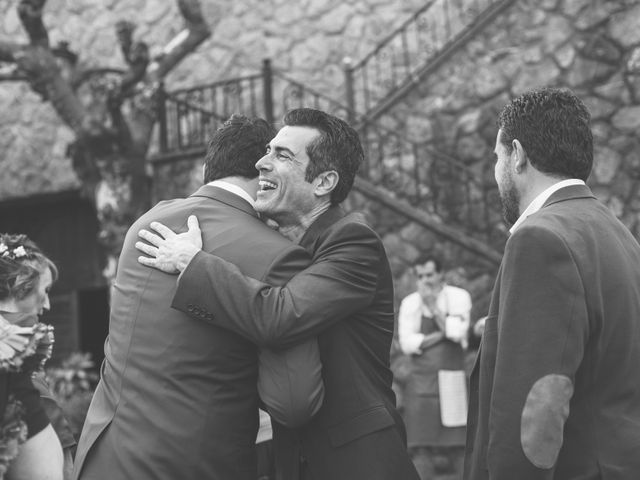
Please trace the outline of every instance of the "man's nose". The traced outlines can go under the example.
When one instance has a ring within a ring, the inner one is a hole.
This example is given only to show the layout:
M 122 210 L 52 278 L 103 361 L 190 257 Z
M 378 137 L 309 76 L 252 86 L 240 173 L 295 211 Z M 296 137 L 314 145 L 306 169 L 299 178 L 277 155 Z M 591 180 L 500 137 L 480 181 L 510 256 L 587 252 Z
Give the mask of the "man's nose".
M 257 161 L 255 165 L 256 169 L 261 170 L 270 170 L 271 168 L 271 163 L 269 158 L 269 154 L 267 153 L 261 158 Z

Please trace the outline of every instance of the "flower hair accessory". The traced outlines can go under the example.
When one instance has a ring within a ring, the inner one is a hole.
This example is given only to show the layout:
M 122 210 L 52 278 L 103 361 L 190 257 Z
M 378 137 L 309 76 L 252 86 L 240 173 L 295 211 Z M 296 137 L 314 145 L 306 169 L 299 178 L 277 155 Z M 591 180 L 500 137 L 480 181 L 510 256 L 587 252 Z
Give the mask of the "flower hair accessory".
M 19 245 L 13 248 L 9 248 L 5 243 L 0 243 L 0 257 L 4 258 L 8 258 L 12 260 L 23 258 L 28 256 L 27 252 L 23 245 Z

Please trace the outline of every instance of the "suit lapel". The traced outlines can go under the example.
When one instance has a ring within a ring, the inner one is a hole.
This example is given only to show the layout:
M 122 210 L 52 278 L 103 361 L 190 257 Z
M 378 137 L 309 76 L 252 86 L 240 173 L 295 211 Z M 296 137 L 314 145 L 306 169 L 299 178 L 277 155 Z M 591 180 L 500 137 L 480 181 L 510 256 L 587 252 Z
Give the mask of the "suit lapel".
M 234 208 L 236 208 L 254 217 L 259 218 L 258 214 L 248 202 L 239 196 L 221 188 L 209 185 L 204 185 L 191 195 L 191 197 L 206 197 L 226 204 Z

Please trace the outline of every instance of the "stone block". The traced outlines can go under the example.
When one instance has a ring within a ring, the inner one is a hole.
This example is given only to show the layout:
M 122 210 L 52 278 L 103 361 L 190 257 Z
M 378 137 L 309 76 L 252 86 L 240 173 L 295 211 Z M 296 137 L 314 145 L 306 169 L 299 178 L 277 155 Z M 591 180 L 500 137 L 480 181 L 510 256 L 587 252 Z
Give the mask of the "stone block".
M 612 102 L 598 97 L 592 96 L 585 96 L 583 100 L 590 112 L 593 119 L 605 119 L 610 117 L 619 107 Z
M 609 33 L 612 38 L 620 44 L 626 47 L 636 46 L 640 41 L 640 3 L 613 15 L 608 23 L 609 27 Z
M 594 149 L 594 163 L 592 173 L 593 180 L 599 184 L 609 184 L 614 180 L 620 166 L 621 161 L 621 157 L 619 153 L 605 146 L 596 146 Z
M 565 69 L 570 67 L 576 55 L 576 52 L 573 46 L 569 42 L 552 53 L 561 68 Z
M 568 86 L 573 88 L 581 86 L 592 87 L 596 87 L 614 75 L 617 69 L 615 66 L 595 60 L 590 59 L 579 55 L 576 58 L 571 68 L 566 75 L 566 82 Z
M 559 76 L 560 72 L 557 66 L 550 59 L 546 59 L 539 64 L 526 66 L 521 69 L 513 82 L 513 91 L 515 94 L 519 94 L 531 89 L 547 85 L 553 85 L 557 83 L 557 77 Z
M 621 130 L 632 132 L 637 132 L 640 127 L 640 106 L 628 106 L 620 109 L 613 117 L 612 122 L 615 127 Z
M 597 1 L 592 3 L 589 7 L 582 10 L 575 20 L 574 23 L 575 28 L 579 30 L 587 30 L 592 28 L 607 21 L 607 20 L 611 14 L 612 9 L 615 2 L 607 2 Z

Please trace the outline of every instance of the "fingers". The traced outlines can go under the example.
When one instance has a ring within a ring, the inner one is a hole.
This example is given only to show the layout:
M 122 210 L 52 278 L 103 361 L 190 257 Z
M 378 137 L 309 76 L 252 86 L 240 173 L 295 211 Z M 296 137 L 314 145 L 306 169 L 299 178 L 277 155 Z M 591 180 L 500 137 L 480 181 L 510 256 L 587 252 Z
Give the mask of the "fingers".
M 194 215 L 190 215 L 187 221 L 188 229 L 190 233 L 195 233 L 196 230 L 198 234 L 199 233 L 200 233 L 199 223 L 197 217 Z
M 154 258 L 147 257 L 143 256 L 139 256 L 138 258 L 138 262 L 143 265 L 151 267 L 155 267 L 156 265 L 157 260 Z
M 163 238 L 150 232 L 150 231 L 144 229 L 139 231 L 138 236 L 156 247 L 158 247 L 164 240 Z M 136 243 L 136 248 L 138 248 L 137 245 Z
M 158 248 L 139 241 L 135 243 L 135 245 L 136 249 L 137 249 L 153 258 L 157 257 L 158 253 Z M 144 232 L 145 231 L 141 231 L 140 233 Z
M 175 232 L 161 223 L 157 222 L 151 222 L 150 227 L 150 228 L 154 230 L 158 233 L 165 239 L 167 239 L 176 236 Z

